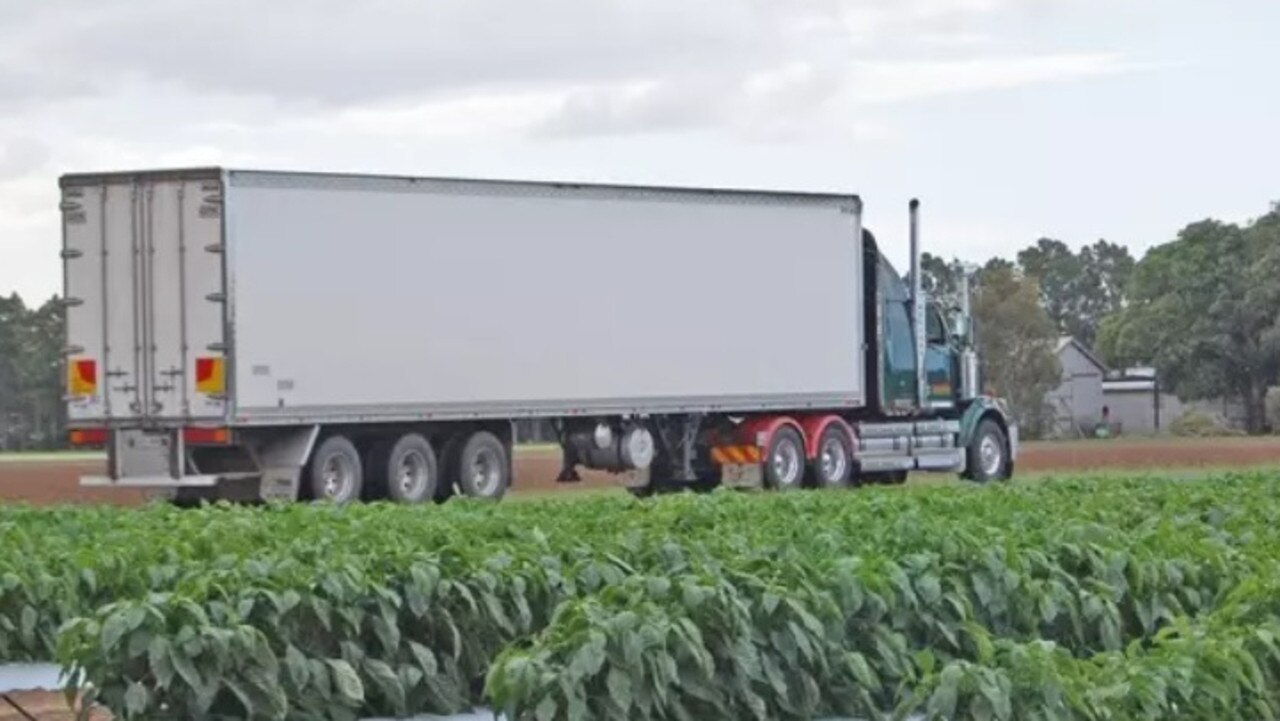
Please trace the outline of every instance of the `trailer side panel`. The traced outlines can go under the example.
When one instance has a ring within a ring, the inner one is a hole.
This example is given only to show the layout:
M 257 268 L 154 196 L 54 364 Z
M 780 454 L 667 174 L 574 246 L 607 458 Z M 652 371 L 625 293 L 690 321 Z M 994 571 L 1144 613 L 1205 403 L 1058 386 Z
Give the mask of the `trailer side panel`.
M 860 222 L 854 197 L 808 196 L 240 172 L 229 173 L 227 218 L 232 299 L 236 420 L 243 423 L 501 415 L 857 405 L 863 402 Z

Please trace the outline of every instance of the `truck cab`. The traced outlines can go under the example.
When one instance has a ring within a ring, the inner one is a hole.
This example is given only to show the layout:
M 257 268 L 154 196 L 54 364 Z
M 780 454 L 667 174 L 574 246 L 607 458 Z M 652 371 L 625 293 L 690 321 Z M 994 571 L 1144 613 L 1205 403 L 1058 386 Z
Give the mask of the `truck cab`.
M 966 478 L 985 481 L 1010 477 L 1017 450 L 1017 428 L 1002 400 L 979 393 L 978 362 L 970 313 L 967 277 L 962 284 L 958 308 L 946 308 L 942 302 L 927 297 L 910 273 L 901 276 L 879 250 L 873 234 L 864 229 L 865 322 L 868 329 L 867 364 L 872 399 L 862 433 L 875 437 L 878 424 L 890 428 L 897 461 L 885 458 L 887 465 L 902 465 L 902 450 L 913 449 L 911 455 L 919 455 L 930 445 L 939 446 L 926 455 L 933 456 L 907 469 L 895 467 L 885 472 L 890 480 L 905 478 L 905 470 L 932 469 L 950 463 Z M 913 422 L 914 426 L 893 422 L 897 419 Z M 918 253 L 913 233 L 913 260 Z M 874 475 L 875 462 L 869 464 Z

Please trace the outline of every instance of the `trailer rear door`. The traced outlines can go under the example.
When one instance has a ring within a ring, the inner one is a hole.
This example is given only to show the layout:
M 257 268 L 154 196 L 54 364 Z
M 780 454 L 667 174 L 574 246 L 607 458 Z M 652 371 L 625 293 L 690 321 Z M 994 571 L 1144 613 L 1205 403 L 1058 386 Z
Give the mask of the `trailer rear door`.
M 184 421 L 222 419 L 227 409 L 223 219 L 223 183 L 219 170 L 197 172 L 63 177 L 62 186 L 64 293 L 67 309 L 67 392 L 69 421 L 80 425 L 107 422 L 177 425 Z

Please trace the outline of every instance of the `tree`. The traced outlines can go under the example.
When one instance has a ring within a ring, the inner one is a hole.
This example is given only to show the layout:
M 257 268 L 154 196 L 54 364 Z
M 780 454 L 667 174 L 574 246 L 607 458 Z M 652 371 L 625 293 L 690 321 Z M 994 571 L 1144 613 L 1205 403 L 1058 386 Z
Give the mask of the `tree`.
M 959 260 L 953 258 L 950 262 L 926 252 L 921 255 L 921 280 L 923 289 L 929 297 L 935 298 L 947 304 L 951 304 L 955 301 L 963 268 Z
M 19 364 L 23 387 L 22 399 L 25 411 L 28 442 L 44 449 L 61 443 L 65 424 L 65 407 L 62 401 L 65 374 L 63 369 L 62 354 L 64 319 L 64 306 L 56 297 L 27 313 L 24 325 L 23 352 Z
M 1061 383 L 1061 368 L 1055 352 L 1056 331 L 1040 302 L 1040 291 L 1035 278 L 1021 275 L 1007 263 L 988 263 L 981 273 L 973 303 L 976 339 L 985 386 L 1008 401 L 1021 428 L 1031 437 L 1042 435 L 1049 429 L 1052 413 L 1045 401 L 1046 394 Z
M 1024 273 L 1037 278 L 1041 291 L 1041 301 L 1059 333 L 1073 337 L 1088 347 L 1094 347 L 1098 329 L 1104 317 L 1121 309 L 1124 303 L 1124 291 L 1136 263 L 1126 247 L 1103 240 L 1085 247 L 1077 254 L 1061 241 L 1042 237 L 1036 244 L 1019 252 L 1017 256 L 1018 265 Z
M 62 401 L 63 378 L 61 357 L 63 305 L 53 298 L 37 309 L 29 309 L 18 295 L 14 294 L 7 298 L 0 297 L 0 449 L 36 447 L 50 447 L 61 444 L 65 422 Z
M 1280 213 L 1273 211 L 1245 227 L 1208 219 L 1186 226 L 1174 241 L 1155 248 L 1137 264 L 1129 290 L 1128 306 L 1106 319 L 1099 335 L 1100 352 L 1110 364 L 1154 364 L 1168 388 L 1186 400 L 1226 396 L 1243 402 L 1248 430 L 1256 434 L 1266 429 L 1265 393 L 1280 377 Z

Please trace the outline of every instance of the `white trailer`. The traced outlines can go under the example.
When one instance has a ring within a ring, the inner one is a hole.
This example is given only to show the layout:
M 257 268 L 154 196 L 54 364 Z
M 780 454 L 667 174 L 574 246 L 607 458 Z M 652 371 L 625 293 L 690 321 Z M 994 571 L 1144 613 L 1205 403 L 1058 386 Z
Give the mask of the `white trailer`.
M 792 428 L 803 447 L 777 471 L 793 474 L 821 454 L 810 435 L 838 426 L 850 478 L 859 462 L 857 428 L 880 392 L 867 386 L 882 364 L 864 328 L 882 322 L 865 301 L 882 259 L 864 241 L 859 197 L 838 195 L 196 169 L 64 176 L 62 180 L 69 418 L 79 440 L 107 443 L 109 472 L 85 483 L 147 486 L 207 496 L 423 500 L 456 492 L 498 498 L 510 484 L 510 420 L 529 417 L 553 419 L 561 430 L 569 481 L 577 464 L 624 472 L 632 485 L 653 487 L 655 471 L 687 483 L 768 477 L 768 442 L 777 428 Z M 948 421 L 933 414 L 892 413 L 894 442 L 920 435 L 915 425 Z M 962 463 L 959 428 L 925 432 L 948 450 L 948 468 Z M 1012 460 L 1011 432 L 1001 419 L 1008 466 Z

